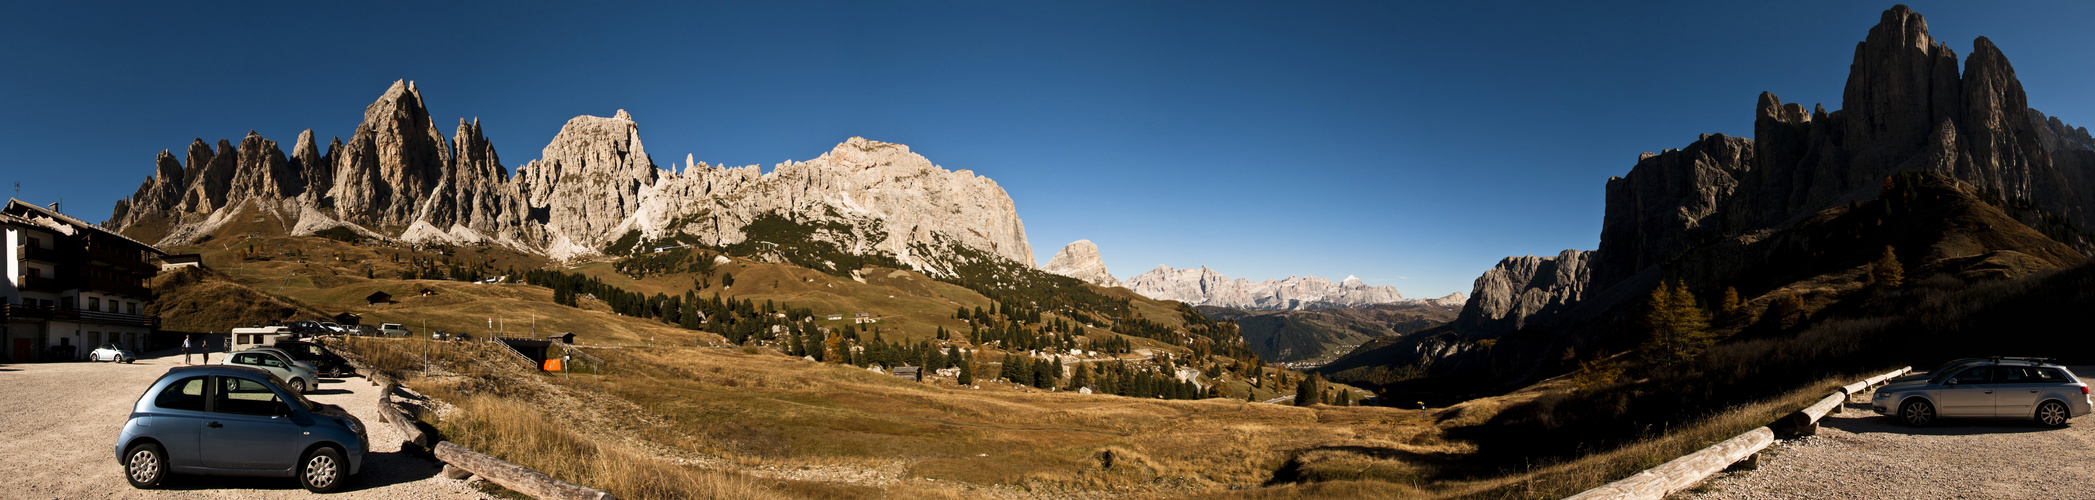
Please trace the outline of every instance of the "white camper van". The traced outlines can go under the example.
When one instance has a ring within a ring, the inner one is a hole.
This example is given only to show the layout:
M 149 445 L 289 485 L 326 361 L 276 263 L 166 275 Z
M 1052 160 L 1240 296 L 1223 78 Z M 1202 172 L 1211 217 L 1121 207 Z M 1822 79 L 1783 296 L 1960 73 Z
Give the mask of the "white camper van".
M 239 351 L 254 347 L 271 346 L 282 340 L 293 340 L 296 336 L 288 326 L 266 326 L 263 327 L 234 328 L 231 333 L 232 338 L 229 352 Z

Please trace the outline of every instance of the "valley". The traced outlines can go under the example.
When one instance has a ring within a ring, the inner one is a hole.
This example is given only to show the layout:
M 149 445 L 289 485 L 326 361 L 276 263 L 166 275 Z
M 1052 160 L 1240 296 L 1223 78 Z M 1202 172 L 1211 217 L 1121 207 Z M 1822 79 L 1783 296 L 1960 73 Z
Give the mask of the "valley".
M 1751 137 L 1701 133 L 1685 146 L 1623 157 L 1612 177 L 1591 179 L 1594 246 L 1503 257 L 1501 228 L 1439 226 L 1440 212 L 1361 223 L 1304 198 L 1364 197 L 1371 206 L 1518 215 L 1570 209 L 1477 198 L 1452 206 L 1398 198 L 1390 178 L 1287 164 L 1269 171 L 1251 195 L 1210 193 L 1209 171 L 1095 181 L 1144 184 L 1145 193 L 1019 191 L 968 168 L 948 168 L 902 143 L 834 136 L 770 167 L 655 162 L 633 112 L 569 117 L 533 159 L 504 165 L 478 117 L 444 133 L 416 81 L 396 79 L 365 106 L 351 135 L 323 142 L 309 128 L 283 146 L 259 133 L 163 151 L 135 170 L 152 173 L 86 237 L 54 205 L 0 217 L 16 260 L 64 267 L 10 267 L 9 316 L 106 313 L 77 289 L 53 306 L 54 278 L 112 287 L 111 267 L 153 270 L 139 318 L 162 341 L 302 320 L 405 327 L 409 336 L 332 335 L 326 342 L 413 395 L 408 416 L 446 440 L 620 498 L 1565 498 L 1766 426 L 1783 440 L 1754 460 L 1875 460 L 1884 467 L 1912 466 L 1874 454 L 1881 443 L 1966 446 L 2034 433 L 2052 450 L 2085 438 L 2088 418 L 2063 431 L 1969 426 L 1914 431 L 1865 414 L 1828 418 L 1826 434 L 1795 414 L 1863 376 L 1972 356 L 2042 355 L 2078 368 L 2095 364 L 2095 338 L 2084 335 L 2095 293 L 2095 136 L 2037 110 L 2003 49 L 1981 35 L 1961 59 L 1912 7 L 1886 8 L 1855 43 L 1837 104 L 1786 103 L 1772 92 L 1724 97 L 1752 113 Z M 1399 235 L 1465 250 L 1492 249 L 1463 292 L 1407 297 L 1395 286 L 1274 271 L 1268 260 L 1331 276 L 1397 281 L 1417 249 L 1334 250 L 1352 234 L 1425 227 L 1451 233 Z M 519 496 L 490 484 L 437 480 L 403 448 L 383 447 L 390 472 L 355 496 L 407 491 L 441 497 Z M 1700 497 L 1807 496 L 1794 466 L 1730 473 L 1690 494 Z M 1105 154 L 1042 136 L 1043 150 L 991 152 L 895 133 L 980 169 L 1042 155 L 1077 164 Z M 36 384 L 79 391 L 106 413 L 143 373 L 65 380 L 82 369 L 36 370 Z M 1161 191 L 1183 191 L 1285 214 L 1297 227 L 1175 210 Z M 1145 242 L 1138 263 L 1197 261 L 1276 280 L 1233 278 L 1214 268 L 1163 265 L 1120 279 L 1094 239 Z M 1054 200 L 1063 210 L 1027 213 L 1062 225 L 1044 233 L 1069 244 L 1039 263 L 1016 200 Z M 1203 227 L 1200 238 L 1129 231 L 1084 217 Z M 129 238 L 165 263 L 109 263 L 109 241 Z M 32 231 L 86 239 L 70 257 L 28 238 Z M 1281 189 L 1299 177 L 1360 184 L 1307 195 Z M 85 497 L 111 494 L 42 475 L 37 487 Z M 1375 144 L 1395 136 L 1439 137 L 1416 130 L 1310 140 Z M 1928 496 L 1985 494 L 1925 477 Z M 1232 152 L 1174 151 L 1195 165 Z M 1439 172 L 1403 182 L 1481 178 Z M 1844 45 L 1813 48 L 1848 58 Z

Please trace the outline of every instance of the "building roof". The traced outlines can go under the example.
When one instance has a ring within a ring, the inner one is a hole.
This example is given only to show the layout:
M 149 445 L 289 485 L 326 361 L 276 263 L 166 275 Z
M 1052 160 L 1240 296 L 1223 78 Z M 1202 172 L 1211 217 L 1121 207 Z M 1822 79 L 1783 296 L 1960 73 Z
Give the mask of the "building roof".
M 38 205 L 22 201 L 11 197 L 4 211 L 7 214 L 26 221 L 26 217 L 14 215 L 25 211 L 46 217 L 83 229 L 111 236 L 137 245 L 159 255 L 167 255 L 167 253 L 153 246 L 103 228 L 99 225 L 88 223 Z

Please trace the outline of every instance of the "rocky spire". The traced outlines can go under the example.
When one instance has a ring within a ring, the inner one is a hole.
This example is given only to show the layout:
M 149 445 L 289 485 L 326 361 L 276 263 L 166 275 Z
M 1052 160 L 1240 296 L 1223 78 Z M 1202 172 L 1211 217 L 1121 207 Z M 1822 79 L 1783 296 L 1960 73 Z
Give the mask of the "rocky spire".
M 334 175 L 332 162 L 318 149 L 312 129 L 304 129 L 296 139 L 289 163 L 290 167 L 304 184 L 304 190 L 297 194 L 308 199 L 323 196 L 331 188 Z
M 329 194 L 339 218 L 380 227 L 403 227 L 412 222 L 420 201 L 435 187 L 451 157 L 448 141 L 438 132 L 430 118 L 419 92 L 409 81 L 397 81 L 375 102 L 367 107 L 363 121 L 347 144 L 337 152 L 335 178 Z
M 228 202 L 249 199 L 273 200 L 292 197 L 304 191 L 305 183 L 296 170 L 290 167 L 286 157 L 274 141 L 263 138 L 251 130 L 241 143 L 238 159 L 227 195 Z
M 1930 37 L 1924 18 L 1902 4 L 1886 11 L 1857 48 L 1843 95 L 1843 110 L 1846 115 L 1844 142 L 1851 155 L 1849 162 L 1872 173 L 1899 165 L 1922 147 L 1931 131 L 1945 119 L 1956 120 L 1962 111 L 1962 93 L 1955 52 Z M 1873 187 L 1882 176 L 1870 176 L 1865 187 Z

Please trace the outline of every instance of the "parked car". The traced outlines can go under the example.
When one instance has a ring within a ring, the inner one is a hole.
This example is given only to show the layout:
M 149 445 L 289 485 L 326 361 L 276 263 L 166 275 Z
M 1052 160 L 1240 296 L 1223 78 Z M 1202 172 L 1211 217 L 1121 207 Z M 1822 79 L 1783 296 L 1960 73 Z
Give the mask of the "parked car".
M 354 370 L 343 357 L 329 350 L 324 346 L 312 342 L 302 341 L 279 341 L 272 346 L 286 352 L 295 360 L 308 363 L 319 369 L 319 373 L 329 376 L 339 376 L 354 375 Z
M 1985 360 L 1957 365 L 1923 380 L 1912 380 L 1886 385 L 1875 392 L 1872 402 L 1874 411 L 1913 426 L 1928 426 L 1942 417 L 2032 419 L 2046 426 L 2063 427 L 2073 418 L 2095 411 L 2095 401 L 2091 401 L 2089 386 L 2064 367 L 2031 358 L 1990 358 Z
M 311 321 L 295 321 L 284 324 L 295 334 L 308 336 L 333 334 L 335 332 L 323 326 L 319 322 Z
M 295 393 L 303 393 L 317 386 L 318 375 L 308 366 L 300 366 L 283 353 L 270 351 L 265 348 L 256 348 L 229 354 L 222 360 L 221 364 L 253 367 L 270 373 L 283 381 L 285 386 Z
M 359 469 L 369 446 L 365 427 L 361 421 L 338 406 L 315 403 L 279 385 L 272 373 L 245 366 L 201 365 L 172 368 L 149 387 L 137 401 L 113 448 L 130 484 L 141 489 L 157 487 L 171 473 L 218 475 L 296 477 L 307 490 L 324 493 L 339 490 Z
M 384 336 L 393 337 L 407 337 L 412 336 L 412 332 L 399 324 L 393 323 L 385 323 L 379 328 Z
M 90 353 L 88 359 L 95 362 L 108 361 L 127 363 L 133 363 L 136 359 L 135 354 L 130 351 L 123 349 L 112 343 L 108 343 Z

